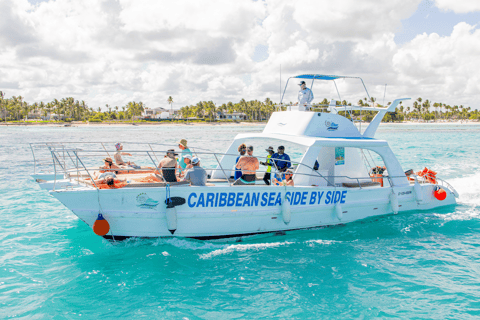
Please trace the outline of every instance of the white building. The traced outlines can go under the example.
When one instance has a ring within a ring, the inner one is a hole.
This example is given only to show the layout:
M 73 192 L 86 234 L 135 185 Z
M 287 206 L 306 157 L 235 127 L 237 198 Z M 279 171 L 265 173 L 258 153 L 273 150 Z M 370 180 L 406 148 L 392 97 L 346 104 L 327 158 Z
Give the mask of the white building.
M 143 118 L 149 119 L 156 118 L 160 118 L 160 115 L 165 112 L 169 112 L 168 110 L 160 107 L 156 108 L 145 108 L 143 114 L 142 113 Z

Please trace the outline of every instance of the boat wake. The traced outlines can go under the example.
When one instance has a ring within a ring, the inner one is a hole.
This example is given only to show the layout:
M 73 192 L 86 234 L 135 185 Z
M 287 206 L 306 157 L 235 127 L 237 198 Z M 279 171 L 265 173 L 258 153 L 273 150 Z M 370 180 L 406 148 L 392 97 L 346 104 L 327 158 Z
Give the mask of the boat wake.
M 480 216 L 480 173 L 475 173 L 475 174 L 452 179 L 449 181 L 459 194 L 458 204 L 455 211 L 442 215 L 445 222 L 457 220 L 465 220 L 478 219 Z
M 457 203 L 461 204 L 470 205 L 474 207 L 480 207 L 480 172 L 479 172 L 472 175 L 456 178 L 449 180 L 453 187 L 456 189 L 460 196 Z
M 244 244 L 224 245 L 223 249 L 218 249 L 200 256 L 201 259 L 208 259 L 216 256 L 228 254 L 234 252 L 243 252 L 247 251 L 252 250 L 260 251 L 261 250 L 289 245 L 295 243 L 286 241 L 284 242 L 262 243 L 248 244 Z

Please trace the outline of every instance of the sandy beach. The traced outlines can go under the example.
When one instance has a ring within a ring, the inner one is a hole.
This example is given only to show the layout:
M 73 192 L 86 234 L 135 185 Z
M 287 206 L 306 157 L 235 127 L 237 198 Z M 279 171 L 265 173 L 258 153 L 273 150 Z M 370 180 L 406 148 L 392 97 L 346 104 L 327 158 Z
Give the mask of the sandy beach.
M 134 123 L 122 122 L 93 122 L 87 123 L 74 121 L 70 123 L 66 122 L 43 122 L 27 121 L 29 122 L 17 123 L 0 123 L 0 126 L 35 126 L 58 127 L 103 127 L 114 126 L 125 127 L 140 126 L 144 127 L 155 126 L 173 126 L 177 127 L 188 126 L 262 126 L 266 125 L 267 121 L 259 122 L 204 122 L 174 123 L 165 121 L 161 122 L 138 122 Z M 472 125 L 479 124 L 479 121 L 461 121 L 448 121 L 426 122 L 411 121 L 397 122 L 383 122 L 379 125 L 420 125 Z M 362 126 L 370 124 L 367 122 L 361 122 Z
M 140 126 L 144 127 L 153 126 L 261 126 L 266 125 L 266 122 L 196 122 L 182 123 L 160 122 L 141 122 L 137 123 L 119 122 L 90 122 L 92 123 L 75 122 L 70 123 L 64 122 L 51 123 L 39 122 L 35 122 L 31 122 L 17 123 L 1 123 L 0 126 L 34 126 L 57 127 L 86 127 L 91 126 L 91 127 L 114 126 L 125 127 Z

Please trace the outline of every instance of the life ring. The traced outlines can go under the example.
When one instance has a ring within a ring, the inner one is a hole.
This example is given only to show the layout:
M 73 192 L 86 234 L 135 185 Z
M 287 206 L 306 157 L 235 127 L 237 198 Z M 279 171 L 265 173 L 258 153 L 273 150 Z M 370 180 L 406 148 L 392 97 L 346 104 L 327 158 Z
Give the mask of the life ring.
M 447 195 L 446 191 L 442 188 L 437 186 L 437 187 L 434 191 L 434 196 L 437 200 L 442 201 L 446 199 Z

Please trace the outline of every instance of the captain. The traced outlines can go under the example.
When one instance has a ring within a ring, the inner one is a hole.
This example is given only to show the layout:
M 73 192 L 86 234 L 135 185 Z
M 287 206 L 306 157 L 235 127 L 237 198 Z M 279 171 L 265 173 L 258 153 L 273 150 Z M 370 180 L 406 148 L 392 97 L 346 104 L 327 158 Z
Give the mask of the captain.
M 298 102 L 295 103 L 295 105 L 298 105 L 298 110 L 301 111 L 306 111 L 310 110 L 311 105 L 310 104 L 314 97 L 312 92 L 311 89 L 307 88 L 306 85 L 305 81 L 301 81 L 299 84 L 300 88 L 300 90 L 298 94 Z

